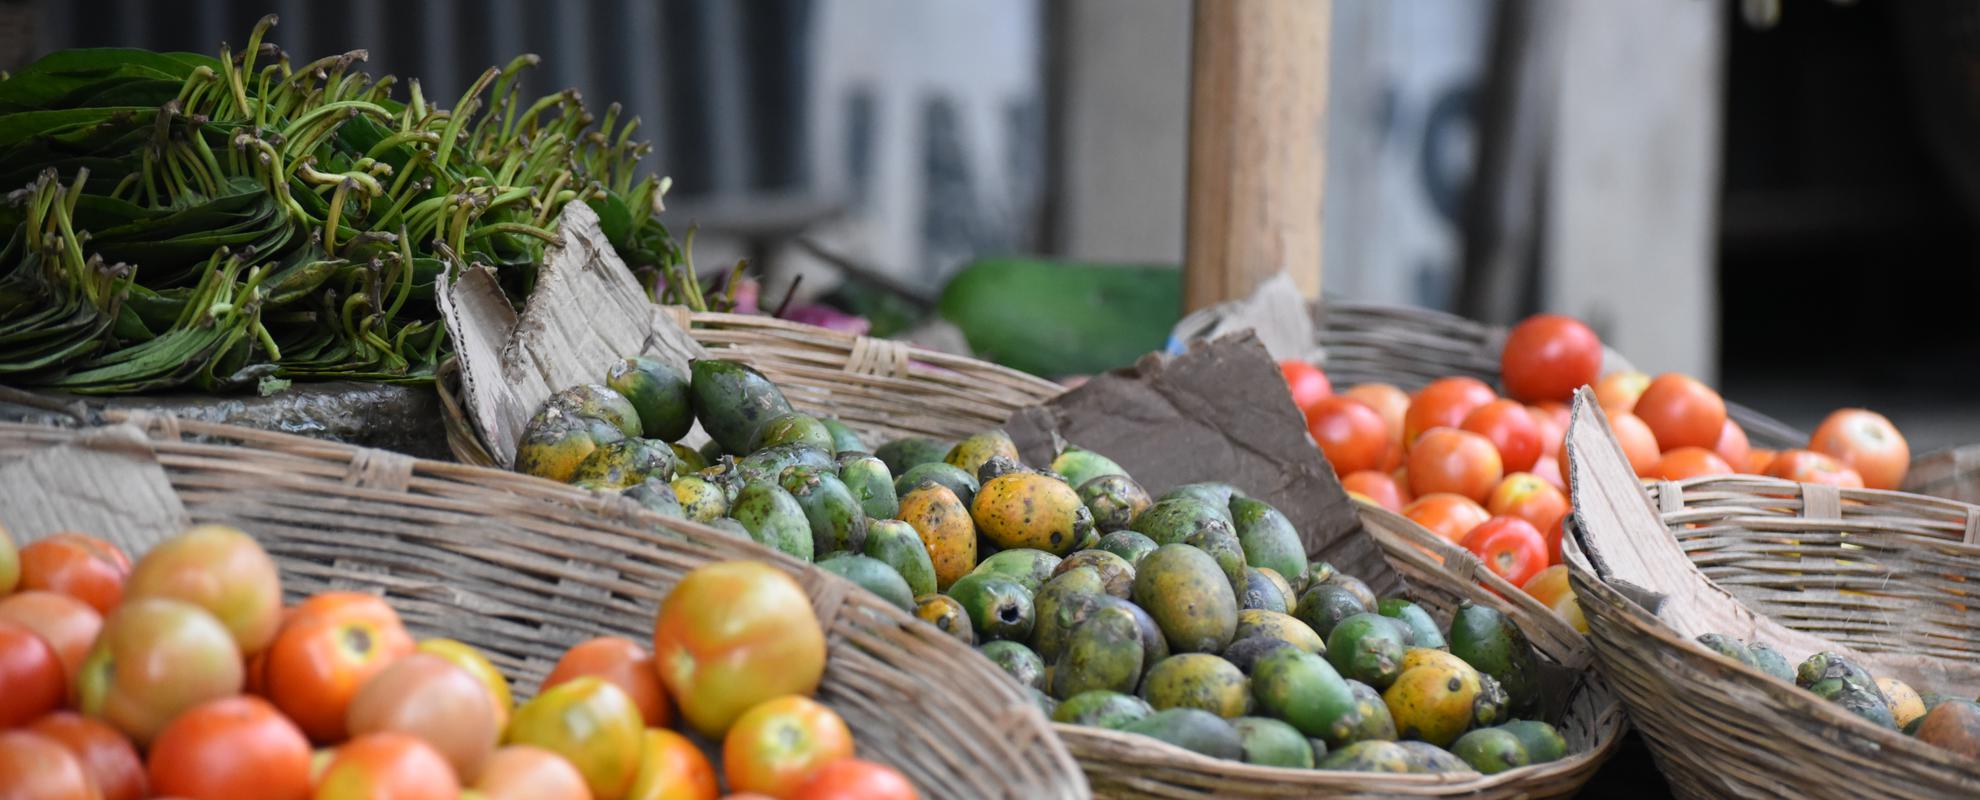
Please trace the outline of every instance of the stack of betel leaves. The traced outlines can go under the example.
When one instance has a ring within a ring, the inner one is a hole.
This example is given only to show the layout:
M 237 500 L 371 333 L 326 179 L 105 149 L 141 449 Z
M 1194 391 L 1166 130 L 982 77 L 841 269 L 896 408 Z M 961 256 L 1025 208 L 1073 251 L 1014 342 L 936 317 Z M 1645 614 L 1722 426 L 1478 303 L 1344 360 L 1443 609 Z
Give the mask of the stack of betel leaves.
M 435 278 L 454 265 L 494 266 L 514 297 L 526 296 L 560 210 L 571 201 L 590 204 L 615 248 L 628 262 L 673 274 L 682 255 L 654 215 L 665 183 L 633 169 L 648 146 L 631 138 L 638 120 L 622 120 L 616 104 L 595 120 L 572 90 L 526 102 L 517 79 L 538 58 L 526 55 L 480 75 L 450 109 L 430 102 L 413 79 L 403 103 L 390 97 L 397 79 L 358 72 L 362 49 L 298 64 L 264 38 L 274 17 L 258 23 L 241 52 L 222 47 L 219 57 L 125 49 L 68 50 L 51 54 L 0 82 L 0 186 L 20 187 L 0 209 L 0 381 L 86 393 L 125 393 L 179 387 L 212 391 L 275 385 L 291 379 L 429 380 L 449 348 L 432 300 Z

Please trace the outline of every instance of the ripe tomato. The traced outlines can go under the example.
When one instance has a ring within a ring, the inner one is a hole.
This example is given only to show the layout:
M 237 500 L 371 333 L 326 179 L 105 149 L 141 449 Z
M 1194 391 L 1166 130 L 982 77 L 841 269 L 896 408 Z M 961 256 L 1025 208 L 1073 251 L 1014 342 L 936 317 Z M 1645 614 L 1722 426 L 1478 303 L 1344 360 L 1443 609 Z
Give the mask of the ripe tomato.
M 347 706 L 365 681 L 413 650 L 413 643 L 396 613 L 379 597 L 355 592 L 330 592 L 307 598 L 280 629 L 269 650 L 265 679 L 268 698 L 317 743 L 329 743 L 345 738 Z
M 735 791 L 757 791 L 776 797 L 788 797 L 823 765 L 854 756 L 853 736 L 841 718 L 829 708 L 802 695 L 788 695 L 763 702 L 741 716 L 724 738 L 722 755 L 729 786 Z
M 1509 475 L 1496 486 L 1484 507 L 1492 516 L 1509 516 L 1521 518 L 1543 531 L 1554 525 L 1567 510 L 1569 501 L 1564 493 L 1534 474 L 1521 472 Z
M 1390 446 L 1386 425 L 1378 413 L 1359 401 L 1343 396 L 1322 398 L 1307 410 L 1308 431 L 1338 475 L 1380 468 Z
M 1739 472 L 1747 474 L 1766 474 L 1769 468 L 1777 457 L 1777 451 L 1763 448 L 1750 448 L 1742 465 L 1736 465 Z
M 1295 406 L 1304 411 L 1317 402 L 1333 394 L 1330 381 L 1321 370 L 1311 364 L 1297 360 L 1280 361 L 1280 367 L 1289 387 Z
M 1529 471 L 1543 451 L 1541 430 L 1525 407 L 1513 400 L 1498 399 L 1481 406 L 1468 415 L 1461 429 L 1482 435 L 1498 450 L 1505 472 Z
M 1398 443 L 1402 440 L 1404 432 L 1404 419 L 1411 401 L 1408 394 L 1391 383 L 1367 383 L 1355 385 L 1340 394 L 1361 402 L 1377 412 L 1382 418 L 1387 428 L 1389 438 Z
M 416 651 L 442 657 L 464 670 L 477 679 L 485 688 L 497 712 L 497 729 L 505 728 L 514 705 L 511 691 L 506 678 L 481 652 L 470 646 L 452 639 L 438 638 L 422 640 L 416 645 Z
M 97 800 L 102 796 L 81 761 L 59 742 L 47 736 L 24 730 L 0 730 L 0 790 L 4 790 L 6 800 Z
M 1424 434 L 1409 451 L 1407 464 L 1411 493 L 1418 496 L 1441 492 L 1456 493 L 1481 503 L 1503 477 L 1503 466 L 1497 449 L 1483 435 L 1451 428 L 1434 428 Z
M 1413 396 L 1405 414 L 1404 439 L 1405 448 L 1413 448 L 1418 438 L 1425 432 L 1436 427 L 1458 428 L 1472 411 L 1492 401 L 1496 396 L 1490 387 L 1477 379 L 1459 376 L 1439 379 L 1427 385 Z
M 1555 520 L 1551 527 L 1543 529 L 1543 536 L 1546 542 L 1549 565 L 1563 564 L 1562 544 L 1565 533 L 1565 523 L 1572 510 L 1571 506 L 1568 511 Z
M 1502 381 L 1511 396 L 1525 402 L 1568 400 L 1579 387 L 1593 383 L 1597 378 L 1603 357 L 1602 344 L 1594 332 L 1579 320 L 1560 315 L 1538 314 L 1528 318 L 1512 328 L 1502 349 L 1501 364 Z
M 1696 477 L 1733 474 L 1732 467 L 1713 451 L 1698 447 L 1681 447 L 1665 452 L 1647 477 L 1677 480 Z
M 380 732 L 357 737 L 337 748 L 318 781 L 313 800 L 370 800 L 374 798 L 390 798 L 394 800 L 457 800 L 461 790 L 458 779 L 443 756 L 418 737 L 395 732 Z
M 346 716 L 347 729 L 353 736 L 389 730 L 416 736 L 435 748 L 463 780 L 474 781 L 495 749 L 500 732 L 492 702 L 481 682 L 441 656 L 414 652 L 399 659 L 364 683 L 351 701 Z
M 1531 473 L 1559 491 L 1566 493 L 1568 488 L 1562 474 L 1563 469 L 1556 455 L 1542 455 L 1536 462 Z
M 1400 512 L 1407 502 L 1401 489 L 1390 475 L 1379 471 L 1365 470 L 1348 474 L 1341 479 L 1343 489 L 1366 499 L 1370 502 L 1392 511 Z
M 511 745 L 499 749 L 490 757 L 474 787 L 488 800 L 592 800 L 591 793 L 583 777 L 569 761 L 549 750 L 527 745 Z M 630 793 L 625 800 L 650 800 Z
M 68 682 L 58 653 L 48 643 L 26 626 L 10 621 L 0 621 L 0 687 L 5 687 L 0 693 L 0 729 L 17 727 L 60 707 L 63 703 Z
M 1906 440 L 1885 416 L 1863 409 L 1846 408 L 1833 412 L 1817 427 L 1810 440 L 1809 449 L 1833 457 L 1859 474 L 1868 489 L 1897 489 L 1903 482 L 1910 460 L 1910 451 Z
M 1644 422 L 1633 414 L 1621 411 L 1609 411 L 1609 424 L 1634 472 L 1640 476 L 1648 476 L 1661 458 L 1660 442 Z M 1559 459 L 1559 466 L 1564 472 L 1567 468 L 1567 462 L 1564 457 Z M 1568 477 L 1563 474 L 1564 483 Z
M 251 655 L 265 648 L 273 638 L 282 613 L 281 586 L 276 564 L 253 538 L 234 528 L 217 525 L 199 525 L 154 547 L 139 560 L 125 585 L 126 597 L 167 597 L 183 600 L 205 608 L 227 626 L 244 654 Z
M 620 798 L 632 782 L 639 766 L 642 723 L 637 707 L 629 695 L 615 685 L 597 676 L 581 676 L 549 689 L 516 710 L 505 738 L 506 743 L 534 745 L 557 753 L 575 766 L 595 796 L 602 798 Z
M 1568 568 L 1561 564 L 1555 564 L 1537 573 L 1522 586 L 1523 590 L 1562 617 L 1579 632 L 1588 633 L 1588 627 L 1569 582 Z
M 20 567 L 19 588 L 48 590 L 71 595 L 89 604 L 101 614 L 108 614 L 122 599 L 124 582 L 131 571 L 129 561 L 121 551 L 107 541 L 77 533 L 59 533 L 29 544 L 19 551 Z
M 720 737 L 743 712 L 769 698 L 793 693 L 808 694 L 815 691 L 822 674 L 825 657 L 825 637 L 806 594 L 791 576 L 765 563 L 740 561 L 711 564 L 690 572 L 665 598 L 655 620 L 653 653 L 661 679 L 678 705 L 684 719 L 705 737 Z
M 43 717 L 27 727 L 29 731 L 46 736 L 58 742 L 76 757 L 106 800 L 137 800 L 148 796 L 144 765 L 129 740 L 107 724 L 70 711 L 60 711 Z
M 642 735 L 639 766 L 636 776 L 624 800 L 715 800 L 720 794 L 715 768 L 697 746 L 681 734 L 665 729 L 648 729 Z
M 1719 437 L 1710 449 L 1728 464 L 1736 468 L 1745 463 L 1750 449 L 1750 443 L 1743 429 L 1735 421 L 1728 417 L 1723 426 Z
M 1557 455 L 1566 430 L 1565 426 L 1557 422 L 1557 417 L 1552 409 L 1539 406 L 1528 406 L 1524 408 L 1533 420 L 1540 437 L 1540 458 Z M 1566 407 L 1556 403 L 1550 405 L 1560 408 L 1563 415 L 1566 414 Z
M 538 691 L 546 690 L 578 676 L 591 675 L 603 678 L 625 690 L 641 711 L 641 715 L 647 727 L 664 727 L 671 723 L 671 708 L 652 658 L 637 644 L 626 638 L 609 636 L 595 638 L 579 644 L 566 651 L 554 668 L 545 678 Z
M 18 548 L 12 537 L 4 528 L 0 528 L 0 596 L 13 592 L 19 582 L 20 574 L 20 562 Z
M 1482 506 L 1466 497 L 1448 493 L 1438 493 L 1418 497 L 1403 509 L 1402 514 L 1431 532 L 1453 543 L 1458 543 L 1474 527 L 1487 521 L 1492 516 Z
M 918 795 L 912 785 L 904 775 L 890 767 L 858 759 L 849 758 L 829 763 L 822 767 L 792 796 L 792 800 L 917 800 Z
M 1547 566 L 1546 545 L 1540 533 L 1530 523 L 1515 517 L 1500 516 L 1493 518 L 1471 530 L 1461 542 L 1461 546 L 1480 557 L 1488 569 L 1515 586 L 1521 586 L 1534 575 Z
M 154 791 L 200 800 L 254 796 L 279 800 L 302 800 L 310 795 L 311 748 L 304 734 L 265 700 L 250 696 L 232 696 L 203 703 L 174 718 L 158 735 L 148 753 L 149 774 Z
M 1696 379 L 1678 373 L 1664 373 L 1654 378 L 1638 400 L 1632 412 L 1648 426 L 1660 445 L 1665 449 L 1693 446 L 1711 449 L 1722 435 L 1726 415 L 1725 403 L 1717 393 Z
M 39 590 L 32 590 L 0 598 L 0 619 L 14 622 L 28 628 L 38 635 L 54 649 L 63 666 L 65 676 L 71 686 L 102 626 L 102 617 L 92 607 L 69 595 Z
M 105 719 L 143 747 L 177 715 L 204 702 L 240 693 L 244 678 L 243 661 L 231 635 L 217 619 L 197 605 L 166 598 L 143 598 L 124 603 L 105 619 L 103 628 L 79 672 L 77 692 L 82 713 Z
M 1630 370 L 1611 373 L 1600 378 L 1594 386 L 1597 402 L 1606 411 L 1613 413 L 1620 411 L 1633 412 L 1636 404 L 1651 382 L 1650 376 L 1642 372 Z
M 1778 454 L 1766 469 L 1766 475 L 1804 483 L 1828 484 L 1848 488 L 1863 488 L 1864 484 L 1859 474 L 1831 456 L 1807 450 L 1787 450 Z

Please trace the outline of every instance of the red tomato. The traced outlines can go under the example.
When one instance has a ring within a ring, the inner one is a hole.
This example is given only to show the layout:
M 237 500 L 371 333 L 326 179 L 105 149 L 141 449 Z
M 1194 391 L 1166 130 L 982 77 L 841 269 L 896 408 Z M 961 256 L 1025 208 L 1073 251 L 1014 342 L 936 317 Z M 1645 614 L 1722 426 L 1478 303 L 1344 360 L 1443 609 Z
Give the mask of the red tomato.
M 776 797 L 788 797 L 827 763 L 854 756 L 854 741 L 844 721 L 829 708 L 802 695 L 789 695 L 762 702 L 739 717 L 724 738 L 722 760 L 729 786 L 736 791 L 757 791 Z
M 714 800 L 720 793 L 715 768 L 697 746 L 683 735 L 667 729 L 648 729 L 642 735 L 639 768 L 631 787 L 625 795 L 625 800 Z
M 1398 443 L 1402 442 L 1404 431 L 1404 421 L 1410 402 L 1409 394 L 1389 383 L 1367 383 L 1353 386 L 1340 394 L 1359 401 L 1376 411 L 1382 418 L 1387 428 L 1389 440 Z
M 1728 416 L 1718 439 L 1712 447 L 1712 451 L 1728 464 L 1736 468 L 1745 464 L 1750 450 L 1750 443 L 1743 429 Z
M 1543 455 L 1536 462 L 1531 473 L 1563 493 L 1569 491 L 1563 474 L 1563 468 L 1555 455 Z
M 1307 410 L 1309 432 L 1338 475 L 1380 468 L 1390 445 L 1385 423 L 1377 412 L 1357 400 L 1336 395 L 1318 401 Z
M 1769 468 L 1777 457 L 1777 451 L 1771 449 L 1757 448 L 1750 448 L 1742 465 L 1738 465 L 1740 472 L 1748 474 L 1766 474 Z
M 0 730 L 0 789 L 8 800 L 98 800 L 103 797 L 81 761 L 59 742 L 47 736 L 23 730 Z
M 1442 492 L 1459 494 L 1481 503 L 1503 477 L 1503 467 L 1498 451 L 1487 438 L 1472 432 L 1449 428 L 1433 428 L 1423 434 L 1409 452 L 1407 465 L 1411 493 L 1418 496 Z
M 578 676 L 593 675 L 603 678 L 625 690 L 638 706 L 647 727 L 665 727 L 671 723 L 672 712 L 653 660 L 639 645 L 624 637 L 599 637 L 579 644 L 566 651 L 552 671 L 545 678 L 538 691 L 546 690 Z
M 1431 382 L 1414 395 L 1405 414 L 1404 439 L 1405 448 L 1413 448 L 1417 439 L 1430 429 L 1437 427 L 1458 428 L 1472 411 L 1492 401 L 1496 396 L 1490 387 L 1477 379 L 1466 377 L 1448 377 Z
M 1777 454 L 1764 474 L 1803 483 L 1829 484 L 1847 488 L 1863 488 L 1864 484 L 1859 474 L 1831 456 L 1807 450 L 1788 450 Z
M 1897 489 L 1903 482 L 1910 460 L 1910 451 L 1906 440 L 1886 417 L 1868 410 L 1847 408 L 1834 411 L 1817 427 L 1810 440 L 1809 449 L 1833 457 L 1859 474 L 1868 489 Z
M 1682 480 L 1686 478 L 1733 474 L 1732 468 L 1713 451 L 1698 447 L 1679 447 L 1664 453 L 1657 464 L 1647 476 L 1669 480 Z
M 1471 530 L 1461 542 L 1461 546 L 1479 556 L 1489 570 L 1516 586 L 1522 585 L 1534 575 L 1547 566 L 1546 544 L 1540 533 L 1529 523 L 1519 518 L 1502 516 L 1493 518 Z
M 1628 412 L 1609 411 L 1610 427 L 1635 473 L 1640 476 L 1649 475 L 1661 457 L 1659 441 L 1643 420 Z M 1565 472 L 1567 466 L 1566 458 L 1560 458 L 1559 467 Z
M 143 556 L 132 571 L 125 588 L 128 597 L 167 597 L 183 600 L 205 608 L 227 626 L 244 654 L 252 655 L 266 647 L 273 638 L 282 615 L 281 586 L 276 565 L 254 538 L 236 529 L 218 525 L 200 525 L 157 545 Z
M 1600 378 L 1594 386 L 1597 402 L 1604 410 L 1613 414 L 1618 411 L 1633 412 L 1636 404 L 1651 382 L 1650 376 L 1641 372 L 1632 370 L 1611 373 Z
M 1556 423 L 1556 417 L 1552 410 L 1538 406 L 1528 406 L 1524 408 L 1533 420 L 1540 437 L 1540 458 L 1557 455 L 1566 430 L 1564 426 Z M 1565 407 L 1558 404 L 1552 404 L 1561 408 L 1565 413 Z
M 310 597 L 298 607 L 273 640 L 264 669 L 267 697 L 317 743 L 329 743 L 345 738 L 347 707 L 364 682 L 415 649 L 397 614 L 382 599 L 365 593 L 331 592 Z
M 63 704 L 68 683 L 59 655 L 48 643 L 26 626 L 9 621 L 0 621 L 0 688 L 0 729 L 17 727 L 56 709 Z
M 76 757 L 106 800 L 138 800 L 147 796 L 147 784 L 144 766 L 131 742 L 108 724 L 73 712 L 61 711 L 43 717 L 28 726 L 28 730 L 56 740 Z
M 1555 520 L 1551 527 L 1543 530 L 1543 536 L 1546 541 L 1548 556 L 1548 564 L 1553 565 L 1563 564 L 1564 560 L 1562 552 L 1565 522 L 1572 510 L 1571 506 L 1568 511 Z
M 848 758 L 825 765 L 792 796 L 792 800 L 918 800 L 918 794 L 904 775 L 890 767 L 862 760 Z
M 1543 451 L 1542 431 L 1524 405 L 1512 400 L 1498 399 L 1481 406 L 1468 415 L 1461 429 L 1482 435 L 1498 450 L 1505 472 L 1529 471 Z
M 1570 585 L 1567 566 L 1556 564 L 1541 571 L 1523 585 L 1522 589 L 1568 621 L 1571 626 L 1584 634 L 1588 632 L 1588 625 Z
M 155 791 L 200 800 L 217 800 L 252 796 L 277 800 L 301 800 L 310 796 L 311 746 L 302 732 L 266 701 L 249 695 L 217 699 L 195 707 L 173 719 L 153 742 L 148 755 L 149 776 Z
M 1348 474 L 1341 479 L 1343 489 L 1353 494 L 1357 494 L 1382 507 L 1399 513 L 1407 502 L 1401 489 L 1389 474 L 1377 471 L 1365 470 Z
M 1725 404 L 1716 392 L 1690 376 L 1674 373 L 1665 373 L 1655 377 L 1637 401 L 1632 412 L 1647 425 L 1661 447 L 1668 449 L 1690 446 L 1711 449 L 1721 436 L 1726 418 Z
M 494 706 L 484 685 L 477 678 L 440 655 L 417 652 L 404 656 L 364 682 L 349 704 L 346 716 L 346 729 L 353 735 L 390 731 L 414 735 L 435 748 L 463 780 L 475 780 L 495 748 L 500 733 Z
M 107 720 L 143 747 L 178 714 L 208 701 L 240 693 L 244 679 L 243 660 L 230 634 L 220 622 L 199 606 L 167 598 L 141 598 L 124 603 L 105 619 L 103 628 L 80 670 L 77 681 L 77 695 L 81 712 Z
M 792 693 L 809 694 L 815 690 L 822 675 L 825 657 L 825 637 L 805 592 L 788 574 L 765 563 L 739 561 L 707 565 L 690 572 L 664 599 L 655 621 L 653 654 L 662 680 L 679 707 L 682 717 L 705 737 L 720 737 L 743 712 L 770 698 Z
M 1594 332 L 1579 320 L 1559 315 L 1539 314 L 1528 318 L 1511 329 L 1502 351 L 1501 378 L 1509 395 L 1522 401 L 1567 401 L 1579 387 L 1593 383 L 1597 378 L 1603 357 L 1602 344 Z
M 1567 510 L 1569 501 L 1564 493 L 1534 474 L 1521 472 L 1509 475 L 1496 486 L 1484 507 L 1492 516 L 1510 516 L 1524 519 L 1540 530 L 1546 530 L 1554 525 Z
M 0 598 L 0 619 L 17 623 L 33 631 L 52 647 L 63 665 L 65 677 L 71 686 L 102 626 L 102 617 L 89 605 L 71 596 L 50 591 L 32 590 Z
M 1437 535 L 1453 543 L 1459 543 L 1471 529 L 1488 520 L 1491 516 L 1483 507 L 1468 498 L 1456 494 L 1443 493 L 1420 496 L 1402 510 L 1403 515 Z
M 528 745 L 510 745 L 497 750 L 489 760 L 474 787 L 482 793 L 486 800 L 592 800 L 592 795 L 583 775 L 566 759 L 547 749 Z M 630 792 L 626 800 L 656 800 Z
M 394 800 L 457 800 L 461 789 L 458 779 L 443 756 L 418 737 L 395 732 L 382 732 L 360 736 L 337 748 L 318 781 L 313 800 L 370 800 L 374 798 L 390 798 Z
M 1306 362 L 1297 360 L 1280 361 L 1280 367 L 1289 387 L 1295 406 L 1304 411 L 1320 400 L 1333 395 L 1331 383 L 1320 369 Z
M 71 595 L 89 604 L 101 614 L 108 614 L 122 599 L 124 583 L 130 572 L 129 560 L 115 546 L 103 540 L 77 533 L 58 533 L 20 548 L 20 588 L 49 590 Z

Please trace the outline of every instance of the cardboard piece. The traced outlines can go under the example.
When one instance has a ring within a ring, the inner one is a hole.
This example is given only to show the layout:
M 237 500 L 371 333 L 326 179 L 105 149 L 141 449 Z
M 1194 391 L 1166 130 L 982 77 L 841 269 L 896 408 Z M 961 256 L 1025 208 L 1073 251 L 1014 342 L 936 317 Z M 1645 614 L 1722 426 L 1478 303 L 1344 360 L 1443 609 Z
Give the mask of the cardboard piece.
M 87 431 L 70 442 L 35 451 L 0 465 L 0 523 L 19 545 L 65 531 L 83 532 L 110 541 L 128 553 L 137 554 L 185 529 L 191 519 L 151 448 L 149 438 L 133 425 L 117 425 Z
M 516 446 L 528 420 L 554 393 L 578 384 L 600 382 L 612 363 L 628 355 L 647 355 L 661 359 L 686 372 L 690 360 L 708 355 L 660 306 L 653 304 L 605 238 L 595 213 L 583 203 L 571 203 L 560 214 L 558 233 L 561 243 L 548 248 L 533 292 L 519 316 L 489 269 L 479 265 L 462 269 L 445 281 L 437 299 L 459 361 L 465 407 L 499 465 L 513 466 Z
M 1316 329 L 1308 310 L 1308 303 L 1291 277 L 1283 271 L 1256 287 L 1248 297 L 1213 305 L 1188 315 L 1173 327 L 1168 344 L 1168 353 L 1182 353 L 1191 342 L 1214 339 L 1243 330 L 1252 330 L 1274 360 L 1312 360 L 1317 356 Z
M 1147 355 L 1133 367 L 1098 376 L 1083 385 L 1041 405 L 1018 410 L 1005 426 L 1027 464 L 1048 464 L 1066 442 L 1106 455 L 1124 467 L 1154 496 L 1181 484 L 1206 481 L 1226 482 L 1280 509 L 1298 529 L 1309 555 L 1363 579 L 1379 593 L 1401 588 L 1401 580 L 1369 537 L 1362 534 L 1358 516 L 1326 460 L 1307 434 L 1303 418 L 1290 399 L 1275 360 L 1252 332 L 1246 331 L 1201 344 L 1179 356 Z

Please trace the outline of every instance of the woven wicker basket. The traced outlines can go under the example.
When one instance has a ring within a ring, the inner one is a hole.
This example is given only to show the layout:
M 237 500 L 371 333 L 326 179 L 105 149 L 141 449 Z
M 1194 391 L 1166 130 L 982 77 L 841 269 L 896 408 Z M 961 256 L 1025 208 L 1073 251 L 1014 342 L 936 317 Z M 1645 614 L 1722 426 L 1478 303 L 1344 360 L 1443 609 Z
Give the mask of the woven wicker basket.
M 859 755 L 903 769 L 926 797 L 1084 798 L 1088 793 L 1082 774 L 1029 696 L 968 647 L 851 584 L 748 542 L 632 507 L 631 503 L 524 476 L 248 429 L 148 416 L 134 419 L 149 436 L 143 437 L 195 522 L 230 523 L 256 535 L 280 565 L 290 598 L 337 588 L 382 592 L 417 634 L 448 636 L 475 645 L 504 669 L 522 698 L 530 695 L 565 648 L 590 637 L 615 634 L 646 641 L 658 603 L 686 572 L 711 561 L 761 559 L 789 572 L 803 584 L 828 635 L 829 662 L 817 697 L 840 713 L 855 733 Z M 83 438 L 85 432 L 0 423 L 0 462 Z M 139 553 L 153 543 L 125 541 L 118 544 Z
M 1577 534 L 1563 545 L 1601 670 L 1620 694 L 1674 790 L 1687 797 L 1940 798 L 1980 796 L 1980 765 L 1866 721 L 1836 705 L 1703 647 L 1693 637 L 1710 632 L 1769 643 L 1793 661 L 1826 649 L 1850 655 L 1876 674 L 1895 676 L 1922 690 L 1967 697 L 1980 690 L 1980 615 L 1967 600 L 1980 580 L 1980 506 L 1893 492 L 1847 490 L 1747 476 L 1655 484 L 1646 495 L 1626 465 L 1593 401 L 1583 400 L 1569 438 Z
M 1011 410 L 1047 400 L 1065 389 L 1056 383 L 980 360 L 933 351 L 890 340 L 857 335 L 764 316 L 691 312 L 681 307 L 667 307 L 675 320 L 715 356 L 743 361 L 768 376 L 797 409 L 837 418 L 863 435 L 885 439 L 913 435 L 959 438 L 1003 424 Z M 495 463 L 459 401 L 452 370 L 444 366 L 438 383 L 450 449 L 461 462 L 489 467 Z
M 1271 768 L 1215 759 L 1144 737 L 1092 727 L 1054 725 L 1087 772 L 1097 797 L 1302 797 L 1321 796 L 1400 797 L 1544 798 L 1571 796 L 1594 775 L 1621 742 L 1625 715 L 1615 694 L 1587 667 L 1593 659 L 1588 642 L 1557 615 L 1485 568 L 1475 556 L 1396 514 L 1372 505 L 1359 505 L 1364 531 L 1382 547 L 1387 560 L 1407 584 L 1406 592 L 1444 625 L 1462 600 L 1494 606 L 1512 617 L 1547 662 L 1562 668 L 1549 688 L 1562 696 L 1555 701 L 1564 709 L 1557 724 L 1568 744 L 1568 755 L 1561 760 L 1486 776 L 1477 774 L 1405 775 Z M 1497 590 L 1511 602 L 1485 589 Z

